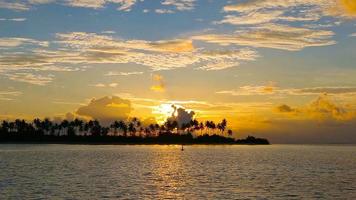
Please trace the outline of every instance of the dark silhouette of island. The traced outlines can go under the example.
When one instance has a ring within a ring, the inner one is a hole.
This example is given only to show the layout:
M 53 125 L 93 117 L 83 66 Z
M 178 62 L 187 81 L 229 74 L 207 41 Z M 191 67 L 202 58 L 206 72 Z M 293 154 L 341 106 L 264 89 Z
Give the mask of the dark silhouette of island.
M 24 120 L 6 121 L 2 121 L 0 128 L 0 143 L 52 143 L 75 144 L 188 144 L 248 144 L 250 145 L 269 144 L 268 139 L 257 138 L 250 136 L 244 139 L 234 139 L 232 130 L 225 131 L 227 126 L 227 122 L 224 118 L 220 123 L 216 124 L 212 121 L 200 122 L 193 120 L 184 124 L 180 124 L 176 121 L 166 121 L 163 125 L 155 124 L 144 126 L 139 119 L 135 118 L 129 121 L 114 121 L 110 126 L 103 126 L 96 120 L 85 121 L 78 119 L 72 121 L 64 120 L 59 122 L 55 122 L 48 119 L 41 120 L 35 118 L 31 123 Z

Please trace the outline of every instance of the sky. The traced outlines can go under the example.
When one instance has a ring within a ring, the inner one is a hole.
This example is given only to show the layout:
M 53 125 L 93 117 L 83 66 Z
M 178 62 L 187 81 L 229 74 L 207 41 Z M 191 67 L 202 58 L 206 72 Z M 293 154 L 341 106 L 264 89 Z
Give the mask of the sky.
M 356 143 L 356 0 L 138 0 L 0 0 L 0 119 L 7 120 L 21 118 L 30 120 L 34 118 L 69 119 L 78 118 L 99 120 L 104 124 L 116 119 L 141 118 L 145 123 L 162 122 L 172 114 L 173 105 L 185 109 L 189 115 L 199 120 L 212 120 L 217 122 L 226 117 L 235 137 L 251 135 L 268 138 L 275 143 Z

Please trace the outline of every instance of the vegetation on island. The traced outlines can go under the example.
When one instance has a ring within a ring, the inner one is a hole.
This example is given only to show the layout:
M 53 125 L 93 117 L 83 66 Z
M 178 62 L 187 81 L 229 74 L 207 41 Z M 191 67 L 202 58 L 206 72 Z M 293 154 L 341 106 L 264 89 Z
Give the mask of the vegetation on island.
M 200 122 L 194 119 L 187 123 L 181 124 L 174 120 L 168 120 L 162 125 L 157 124 L 143 125 L 138 118 L 133 118 L 128 121 L 115 121 L 108 126 L 101 125 L 99 121 L 95 120 L 86 121 L 78 119 L 72 121 L 64 120 L 59 122 L 55 122 L 48 119 L 34 119 L 31 123 L 24 120 L 6 121 L 2 121 L 0 128 L 0 142 L 15 143 L 62 143 L 85 144 L 269 144 L 268 140 L 250 136 L 245 139 L 237 139 L 233 138 L 233 132 L 229 128 L 227 131 L 227 122 L 224 118 L 219 124 L 212 121 Z

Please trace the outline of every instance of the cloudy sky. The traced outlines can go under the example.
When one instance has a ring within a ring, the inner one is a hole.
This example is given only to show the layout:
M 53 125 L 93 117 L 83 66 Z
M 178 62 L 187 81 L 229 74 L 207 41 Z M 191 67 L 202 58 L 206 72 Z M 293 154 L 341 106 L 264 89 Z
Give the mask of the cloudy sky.
M 219 120 L 226 117 L 237 138 L 250 134 L 268 138 L 275 142 L 307 143 L 322 142 L 356 142 L 356 0 L 138 0 L 0 0 L 0 119 L 45 117 L 56 118 L 93 118 L 105 121 L 136 116 L 143 120 L 163 122 L 172 112 L 172 104 L 194 111 L 196 119 Z

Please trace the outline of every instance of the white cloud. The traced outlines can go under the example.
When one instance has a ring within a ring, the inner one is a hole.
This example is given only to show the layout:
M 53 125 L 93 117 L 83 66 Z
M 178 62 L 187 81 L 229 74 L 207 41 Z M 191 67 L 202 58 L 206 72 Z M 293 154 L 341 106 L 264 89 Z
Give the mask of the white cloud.
M 103 31 L 100 33 L 105 34 L 115 34 L 117 32 L 109 30 L 107 31 Z
M 169 6 L 173 6 L 178 10 L 180 11 L 193 10 L 195 6 L 195 1 L 197 0 L 163 0 L 161 4 L 164 5 Z
M 238 32 L 231 34 L 211 34 L 194 36 L 193 39 L 198 40 L 204 41 L 210 43 L 216 43 L 222 45 L 233 45 L 242 46 L 259 47 L 279 49 L 293 51 L 297 51 L 307 47 L 320 46 L 326 46 L 335 44 L 336 42 L 330 39 L 335 34 L 331 31 L 323 30 L 317 30 L 305 28 L 287 26 L 287 25 L 270 24 L 266 24 L 251 29 L 246 31 Z
M 9 79 L 14 81 L 27 83 L 35 85 L 43 86 L 53 81 L 53 76 L 51 75 L 45 76 L 31 73 L 23 72 L 15 72 L 17 73 L 6 74 L 6 75 Z
M 254 24 L 258 24 L 276 21 L 283 13 L 282 11 L 274 11 L 270 12 L 253 12 L 237 16 L 235 15 L 229 15 L 225 16 L 225 18 L 219 22 L 218 23 L 222 24 L 224 23 L 236 25 L 243 25 Z
M 356 17 L 356 4 L 354 1 L 344 0 L 249 0 L 235 4 L 228 5 L 223 8 L 225 12 L 230 12 L 237 13 L 241 16 L 255 15 L 257 16 L 261 15 L 265 15 L 266 21 L 270 19 L 269 23 L 276 20 L 299 21 L 305 21 L 318 20 L 323 17 L 329 16 L 334 17 L 347 18 L 351 18 Z M 277 12 L 281 12 L 278 15 L 272 14 Z M 274 16 L 275 18 L 271 17 Z
M 118 86 L 118 83 L 107 83 L 109 84 L 101 83 L 96 83 L 98 84 L 93 84 L 89 85 L 89 86 L 101 88 L 114 88 Z
M 22 22 L 28 20 L 25 18 L 0 18 L 0 21 L 9 21 Z
M 57 1 L 55 0 L 29 0 L 27 1 L 31 4 L 46 4 L 51 3 Z
M 167 70 L 188 67 L 193 67 L 205 70 L 218 70 L 227 68 L 237 66 L 243 61 L 254 61 L 258 56 L 257 52 L 251 49 L 245 48 L 240 49 L 224 48 L 214 51 L 195 47 L 192 38 L 154 41 L 138 40 L 124 40 L 119 38 L 115 38 L 110 35 L 102 35 L 94 33 L 74 32 L 72 33 L 61 33 L 57 34 L 57 41 L 51 43 L 54 48 L 47 48 L 49 42 L 44 42 L 35 40 L 20 38 L 2 38 L 0 41 L 0 46 L 5 46 L 9 49 L 0 55 L 0 69 L 4 71 L 25 70 L 74 71 L 82 70 L 82 65 L 101 64 L 120 64 L 133 63 L 146 66 L 155 71 L 160 70 Z M 24 45 L 29 45 L 25 51 L 12 51 L 18 47 Z M 142 72 L 130 73 L 106 74 L 109 75 L 128 75 L 141 74 Z M 40 48 L 34 48 L 37 44 Z M 69 64 L 72 67 L 65 67 Z
M 123 11 L 130 11 L 132 7 L 136 2 L 136 0 L 66 0 L 66 4 L 70 6 L 77 7 L 93 8 L 94 9 L 102 8 L 107 4 L 111 3 L 115 4 L 119 4 L 118 5 L 117 9 Z
M 107 73 L 106 72 L 105 76 L 127 76 L 136 75 L 140 75 L 144 73 L 145 72 L 138 72 L 140 71 L 135 72 L 137 71 L 131 72 L 113 72 L 111 71 Z
M 1 38 L 0 39 L 0 47 L 17 47 L 23 45 L 34 45 L 41 46 L 45 47 L 49 45 L 50 44 L 46 41 L 40 41 L 32 39 L 26 38 L 21 38 L 7 37 L 3 38 L 5 37 Z
M 263 95 L 292 95 L 305 96 L 312 95 L 317 96 L 325 94 L 337 96 L 338 95 L 356 95 L 356 87 L 339 86 L 327 87 L 321 87 L 299 88 L 278 88 L 273 82 L 266 85 L 250 85 L 242 86 L 235 90 L 227 90 L 215 92 L 218 94 L 226 94 L 234 96 L 240 96 Z
M 6 1 L 7 0 L 1 0 L 0 3 L 0 8 L 4 8 L 14 10 L 25 11 L 30 9 L 32 5 L 40 4 L 44 4 L 55 3 L 62 4 L 73 7 L 80 7 L 96 9 L 102 8 L 106 6 L 108 4 L 114 4 L 117 6 L 117 10 L 124 11 L 130 11 L 135 4 L 137 0 L 25 0 L 18 2 L 15 3 Z
M 155 9 L 155 12 L 159 14 L 166 14 L 171 13 L 169 14 L 174 13 L 174 11 L 167 9 Z
M 25 11 L 30 9 L 29 5 L 25 3 L 21 2 L 11 2 L 4 0 L 0 0 L 0 8 L 11 9 L 9 10 Z
M 22 92 L 18 91 L 0 91 L 0 101 L 10 101 L 14 100 L 14 98 L 19 96 L 22 95 Z

